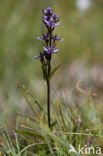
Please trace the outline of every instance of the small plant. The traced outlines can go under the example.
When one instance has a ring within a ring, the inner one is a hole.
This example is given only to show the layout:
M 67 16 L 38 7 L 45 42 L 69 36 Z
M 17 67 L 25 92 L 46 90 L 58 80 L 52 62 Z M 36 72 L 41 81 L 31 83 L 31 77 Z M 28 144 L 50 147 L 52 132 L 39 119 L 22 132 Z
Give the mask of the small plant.
M 54 14 L 51 8 L 47 8 L 47 10 L 43 9 L 43 22 L 45 26 L 47 29 L 46 33 L 42 33 L 42 37 L 38 37 L 37 39 L 41 41 L 42 41 L 43 47 L 43 49 L 39 56 L 35 56 L 34 59 L 38 59 L 39 57 L 42 67 L 44 81 L 45 79 L 47 86 L 47 104 L 48 120 L 48 124 L 49 128 L 51 124 L 50 121 L 50 79 L 51 77 L 58 67 L 56 67 L 51 73 L 51 64 L 52 54 L 57 53 L 59 49 L 55 49 L 56 45 L 56 41 L 62 41 L 63 39 L 58 38 L 58 36 L 57 35 L 53 35 L 53 32 L 56 27 L 61 23 L 57 22 L 59 21 L 59 17 L 58 15 L 54 15 Z

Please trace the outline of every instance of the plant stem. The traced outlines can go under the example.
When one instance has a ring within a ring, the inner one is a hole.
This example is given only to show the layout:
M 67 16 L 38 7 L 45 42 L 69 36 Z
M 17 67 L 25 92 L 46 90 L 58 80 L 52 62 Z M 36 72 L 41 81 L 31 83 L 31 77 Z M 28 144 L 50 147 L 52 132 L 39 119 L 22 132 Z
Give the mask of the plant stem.
M 48 74 L 47 87 L 47 105 L 48 119 L 48 126 L 50 129 L 50 82 L 49 78 L 51 69 L 50 60 L 48 62 Z
M 48 81 L 47 84 L 47 106 L 48 118 L 48 126 L 50 129 L 50 81 Z

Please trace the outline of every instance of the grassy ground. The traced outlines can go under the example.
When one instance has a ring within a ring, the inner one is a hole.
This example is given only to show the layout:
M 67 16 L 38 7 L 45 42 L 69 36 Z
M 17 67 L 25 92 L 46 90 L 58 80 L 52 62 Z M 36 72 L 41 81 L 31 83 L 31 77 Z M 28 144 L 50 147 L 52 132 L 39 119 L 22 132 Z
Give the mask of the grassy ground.
M 1 128 L 1 145 L 0 147 L 2 155 L 9 155 L 16 156 L 25 155 L 29 156 L 35 155 L 39 156 L 52 155 L 64 156 L 73 155 L 80 155 L 76 153 L 69 153 L 71 147 L 78 151 L 79 146 L 84 147 L 85 144 L 88 148 L 92 146 L 96 148 L 98 146 L 103 147 L 103 122 L 102 124 L 103 118 L 103 114 L 102 112 L 103 106 L 101 103 L 97 103 L 97 99 L 96 99 L 94 94 L 91 94 L 84 90 L 79 87 L 79 81 L 72 93 L 73 98 L 71 102 L 67 102 L 61 97 L 56 100 L 58 101 L 52 101 L 51 104 L 52 108 L 51 113 L 51 128 L 49 129 L 47 125 L 47 114 L 44 107 L 36 100 L 32 96 L 25 86 L 21 85 L 18 86 L 18 90 L 22 93 L 30 108 L 30 115 L 27 111 L 24 115 L 22 112 L 15 111 L 17 110 L 12 108 L 8 107 L 8 111 L 15 113 L 15 120 L 13 124 L 4 126 L 6 128 Z M 87 155 L 92 155 L 92 151 Z M 3 116 L 1 116 L 1 120 L 3 120 Z M 82 151 L 84 155 L 85 149 Z M 81 99 L 82 96 L 82 101 Z

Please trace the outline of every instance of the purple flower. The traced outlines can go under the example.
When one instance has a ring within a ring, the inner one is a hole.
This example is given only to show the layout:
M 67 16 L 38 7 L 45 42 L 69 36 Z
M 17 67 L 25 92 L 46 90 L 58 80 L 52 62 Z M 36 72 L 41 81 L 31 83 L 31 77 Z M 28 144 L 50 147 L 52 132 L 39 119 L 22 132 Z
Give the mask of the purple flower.
M 53 15 L 53 12 L 51 8 L 47 8 L 47 10 L 43 10 L 44 16 L 43 15 L 43 20 L 44 24 L 48 27 L 54 28 L 60 24 L 61 23 L 57 23 L 59 19 L 59 16 L 57 15 Z
M 49 39 L 49 33 L 47 32 L 46 36 L 43 32 L 42 35 L 42 37 L 37 37 L 37 39 L 43 41 L 43 40 L 48 41 Z
M 60 22 L 58 23 L 55 22 L 52 16 L 50 19 L 51 20 L 46 20 L 48 19 L 44 16 L 43 20 L 44 24 L 48 27 L 54 28 L 60 24 Z
M 41 51 L 39 56 L 34 56 L 34 59 L 40 59 L 41 62 L 45 61 L 44 60 L 44 53 L 41 53 Z
M 47 48 L 46 47 L 42 47 L 44 48 L 44 52 L 47 54 L 57 53 L 59 50 L 60 49 L 55 49 L 51 46 Z
M 47 48 L 43 46 L 44 50 L 44 52 L 42 54 L 41 52 L 39 56 L 34 56 L 34 59 L 38 59 L 43 60 L 43 56 L 47 55 L 45 54 L 51 54 L 56 53 L 60 50 L 59 49 L 55 49 L 51 46 Z

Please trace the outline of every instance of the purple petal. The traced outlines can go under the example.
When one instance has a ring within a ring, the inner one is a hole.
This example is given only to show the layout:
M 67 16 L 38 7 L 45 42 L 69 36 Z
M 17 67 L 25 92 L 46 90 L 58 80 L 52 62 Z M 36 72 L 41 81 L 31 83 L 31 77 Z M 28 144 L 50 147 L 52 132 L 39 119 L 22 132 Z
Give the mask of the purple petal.
M 43 38 L 39 37 L 37 37 L 37 40 L 43 40 Z
M 63 39 L 61 39 L 57 38 L 56 40 L 61 41 L 65 40 Z
M 62 23 L 60 21 L 59 23 L 55 23 L 56 27 L 57 26 Z
M 40 58 L 40 56 L 34 56 L 34 59 L 36 59 Z
M 48 26 L 49 23 L 44 17 L 44 21 L 43 19 L 44 23 L 46 23 Z
M 51 11 L 53 10 L 49 7 L 48 6 L 47 11 Z
M 48 51 L 48 49 L 43 46 L 44 49 L 47 53 Z
M 44 14 L 43 19 L 47 20 L 47 16 L 45 15 Z
M 56 23 L 59 19 L 59 16 L 58 15 L 54 15 L 53 18 Z
M 64 39 L 57 38 L 59 37 L 56 35 L 51 38 L 58 41 L 63 41 Z
M 56 53 L 60 50 L 59 49 L 55 49 L 55 51 L 54 49 L 52 53 Z
M 65 39 L 59 39 L 59 41 L 63 41 Z
M 52 9 L 50 8 L 51 7 L 47 8 L 47 14 L 49 14 L 53 15 Z
M 42 10 L 44 14 L 45 15 L 46 15 L 46 11 L 47 10 L 43 9 Z

